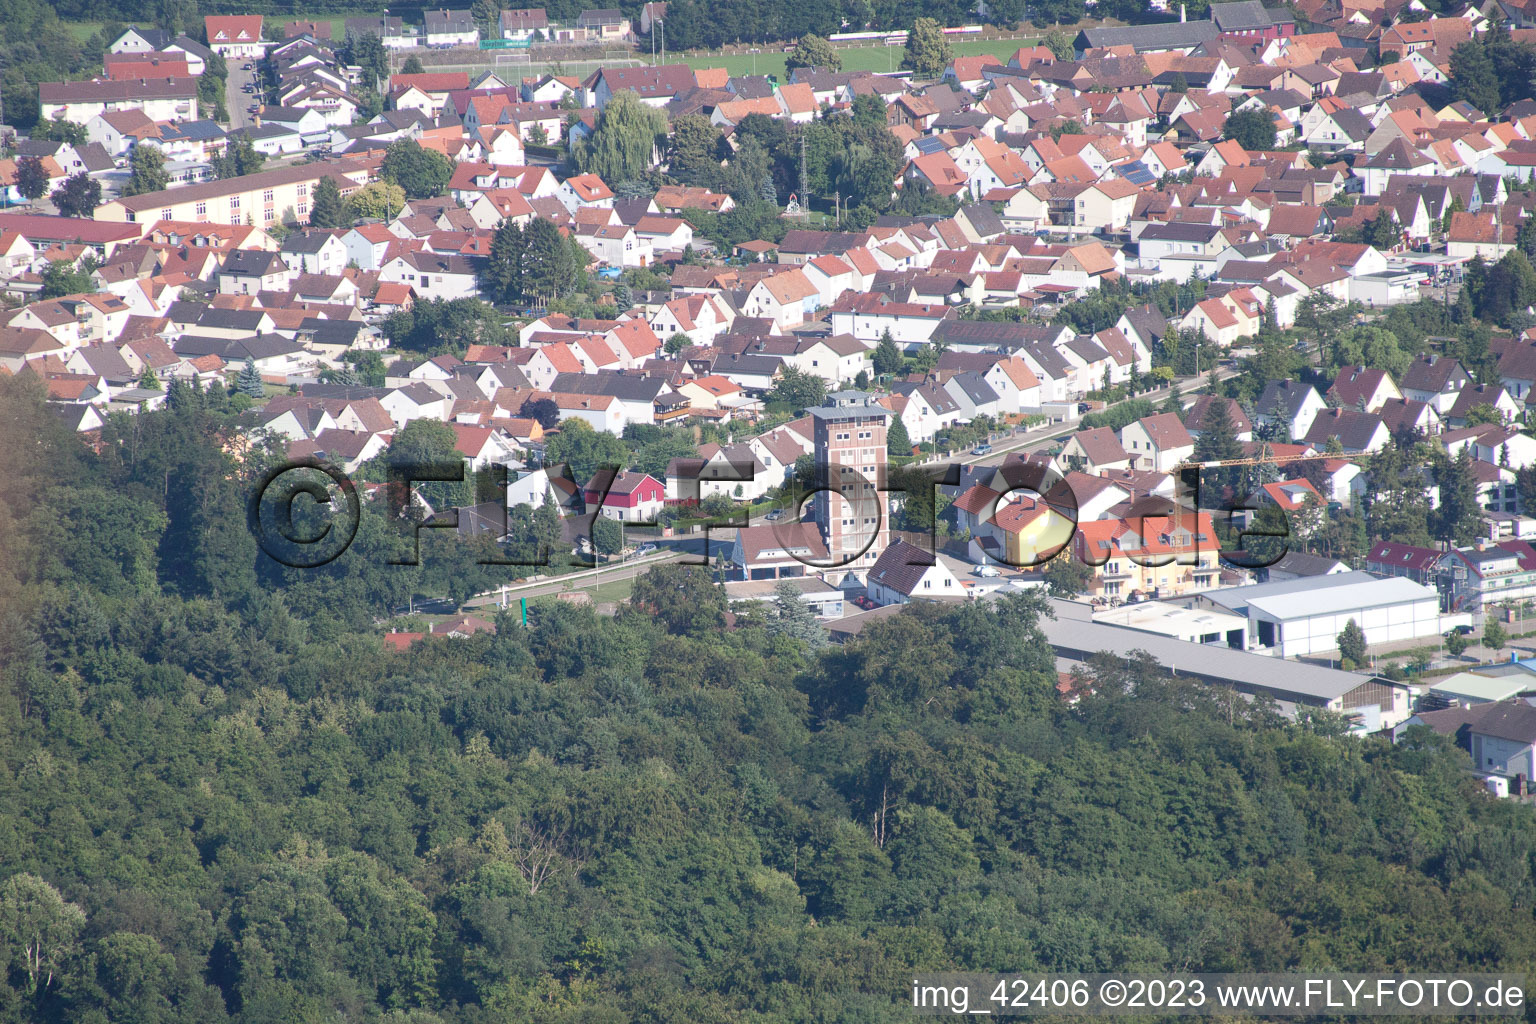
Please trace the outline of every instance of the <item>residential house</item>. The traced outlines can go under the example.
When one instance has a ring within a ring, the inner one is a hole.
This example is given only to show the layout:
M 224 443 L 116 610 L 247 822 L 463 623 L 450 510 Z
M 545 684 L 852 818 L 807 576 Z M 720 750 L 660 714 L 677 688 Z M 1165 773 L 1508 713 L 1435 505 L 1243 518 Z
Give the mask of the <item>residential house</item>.
M 1254 421 L 1257 427 L 1266 427 L 1278 420 L 1284 424 L 1290 438 L 1301 438 L 1307 435 L 1317 414 L 1328 408 L 1326 402 L 1310 385 L 1288 379 L 1268 382 L 1255 407 Z
M 1172 473 L 1176 467 L 1192 458 L 1194 449 L 1194 441 L 1177 415 L 1170 412 L 1146 417 L 1128 424 L 1120 431 L 1121 448 L 1130 456 L 1132 469 L 1149 469 L 1164 473 Z

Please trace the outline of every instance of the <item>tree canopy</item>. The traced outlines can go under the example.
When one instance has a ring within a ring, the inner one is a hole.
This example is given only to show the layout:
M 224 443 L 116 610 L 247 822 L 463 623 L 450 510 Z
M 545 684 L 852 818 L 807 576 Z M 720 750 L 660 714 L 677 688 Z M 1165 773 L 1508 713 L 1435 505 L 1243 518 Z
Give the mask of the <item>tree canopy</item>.
M 943 32 L 943 25 L 931 18 L 920 17 L 914 21 L 908 35 L 901 67 L 912 72 L 920 78 L 938 78 L 952 58 L 952 49 Z
M 248 502 L 261 475 L 287 455 L 285 439 L 228 442 L 249 421 L 235 397 L 172 381 L 165 410 L 112 417 L 86 441 L 48 411 L 43 381 L 2 375 L 0 637 L 0 1022 L 219 1024 L 372 1020 L 397 1024 L 906 1021 L 914 971 L 1167 972 L 1366 970 L 1516 973 L 1536 957 L 1536 813 L 1519 802 L 1488 800 L 1455 740 L 1412 726 L 1397 741 L 1351 734 L 1343 717 L 1306 709 L 1295 718 L 1134 651 L 1088 657 L 1064 701 L 1041 595 L 910 605 L 829 646 L 795 586 L 732 602 L 709 564 L 661 564 L 588 604 L 535 596 L 525 627 L 518 608 L 472 607 L 496 627 L 460 638 L 426 634 L 425 599 L 462 600 L 531 571 L 483 561 L 561 539 L 554 505 L 509 509 L 510 544 L 423 530 L 421 565 L 400 564 L 414 538 L 365 492 L 352 548 L 317 570 L 290 569 L 265 555 L 249 530 Z M 1425 486 L 1420 455 L 1388 449 L 1380 454 L 1381 508 Z M 448 455 L 452 429 L 417 421 L 395 432 L 396 455 Z M 604 461 L 594 432 L 572 419 L 552 438 L 550 454 Z M 335 523 L 343 508 L 302 498 L 293 513 L 307 532 Z M 1402 534 L 1431 520 L 1426 507 L 1401 504 Z M 1059 593 L 1074 588 L 1069 558 L 1049 581 Z
M 1277 133 L 1274 119 L 1267 109 L 1245 109 L 1231 113 L 1223 124 L 1223 137 L 1238 142 L 1245 150 L 1260 151 L 1273 150 Z
M 804 67 L 811 67 L 835 72 L 841 69 L 841 59 L 836 50 L 825 38 L 808 32 L 799 39 L 785 61 L 786 70 L 791 71 Z
M 67 177 L 51 194 L 50 198 L 61 217 L 90 218 L 101 202 L 102 190 L 100 182 L 83 170 Z
M 625 90 L 614 94 L 598 115 L 595 128 L 590 137 L 577 140 L 571 147 L 571 160 L 578 171 L 585 173 L 594 173 L 610 184 L 642 177 L 655 163 L 655 153 L 668 132 L 665 116 L 658 110 L 645 104 L 633 91 Z
M 122 189 L 122 195 L 129 196 L 162 191 L 168 186 L 169 180 L 163 153 L 157 145 L 136 145 L 130 154 L 130 174 Z
M 451 161 L 442 153 L 423 147 L 413 139 L 399 139 L 386 149 L 381 174 L 384 180 L 400 187 L 409 199 L 434 198 L 443 194 L 452 175 L 453 169 Z

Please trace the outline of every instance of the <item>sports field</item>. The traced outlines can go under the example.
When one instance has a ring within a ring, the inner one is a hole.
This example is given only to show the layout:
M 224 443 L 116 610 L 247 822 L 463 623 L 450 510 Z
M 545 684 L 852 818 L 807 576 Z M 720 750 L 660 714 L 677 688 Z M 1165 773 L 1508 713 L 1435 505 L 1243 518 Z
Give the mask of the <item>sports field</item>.
M 786 80 L 785 61 L 787 56 L 778 44 L 765 44 L 757 54 L 719 54 L 687 55 L 679 59 L 694 69 L 724 67 L 734 76 L 758 74 L 775 76 L 781 81 Z M 903 52 L 901 46 L 864 46 L 839 48 L 843 71 L 862 70 L 884 72 L 899 70 Z M 980 39 L 976 40 L 951 40 L 954 56 L 995 56 L 1004 64 L 1019 48 L 1035 44 L 1035 39 Z

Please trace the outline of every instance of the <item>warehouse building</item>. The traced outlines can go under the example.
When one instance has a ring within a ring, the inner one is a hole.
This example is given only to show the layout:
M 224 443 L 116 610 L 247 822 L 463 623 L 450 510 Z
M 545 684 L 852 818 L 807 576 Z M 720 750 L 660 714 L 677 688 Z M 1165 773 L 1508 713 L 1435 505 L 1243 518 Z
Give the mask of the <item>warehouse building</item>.
M 1214 644 L 1194 644 L 1179 639 L 1095 621 L 1087 605 L 1050 598 L 1054 618 L 1039 623 L 1062 668 L 1067 669 L 1103 652 L 1128 659 L 1141 650 L 1155 658 L 1171 675 L 1196 679 L 1214 686 L 1229 687 L 1241 694 L 1273 698 L 1284 713 L 1294 715 L 1299 708 L 1319 708 L 1354 716 L 1356 732 L 1376 732 L 1405 720 L 1411 714 L 1409 686 L 1391 680 L 1306 663 L 1282 661 L 1275 657 Z
M 1384 578 L 1358 571 L 1210 591 L 1194 597 L 1191 606 L 1239 615 L 1248 621 L 1247 649 L 1289 658 L 1329 654 L 1337 649 L 1337 638 L 1351 619 L 1362 628 L 1368 645 L 1435 638 L 1455 626 L 1471 624 L 1469 614 L 1441 615 L 1439 592 L 1405 577 Z

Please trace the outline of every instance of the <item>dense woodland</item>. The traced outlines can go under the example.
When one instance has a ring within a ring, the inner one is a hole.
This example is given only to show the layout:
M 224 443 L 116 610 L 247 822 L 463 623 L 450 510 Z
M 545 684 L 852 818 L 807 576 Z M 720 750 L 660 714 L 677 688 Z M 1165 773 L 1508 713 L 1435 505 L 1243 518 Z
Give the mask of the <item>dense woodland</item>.
M 230 444 L 239 404 L 179 395 L 172 410 L 112 424 L 94 452 L 57 424 L 25 381 L 0 380 L 0 832 L 0 1022 L 149 1022 L 791 1022 L 908 1020 L 900 1001 L 913 970 L 1523 969 L 1536 958 L 1536 824 L 1529 810 L 1476 793 L 1461 753 L 1429 735 L 1399 746 L 1344 737 L 1331 719 L 1286 725 L 1268 708 L 1174 681 L 1145 663 L 1098 665 L 1097 694 L 1070 708 L 1059 701 L 1036 600 L 913 608 L 835 649 L 805 616 L 772 608 L 731 618 L 703 569 L 655 569 L 614 618 L 571 606 L 536 602 L 531 630 L 504 619 L 498 633 L 384 654 L 375 621 L 432 571 L 383 566 L 397 539 L 370 514 L 353 551 L 322 571 L 278 570 L 255 549 L 243 507 L 266 452 Z

